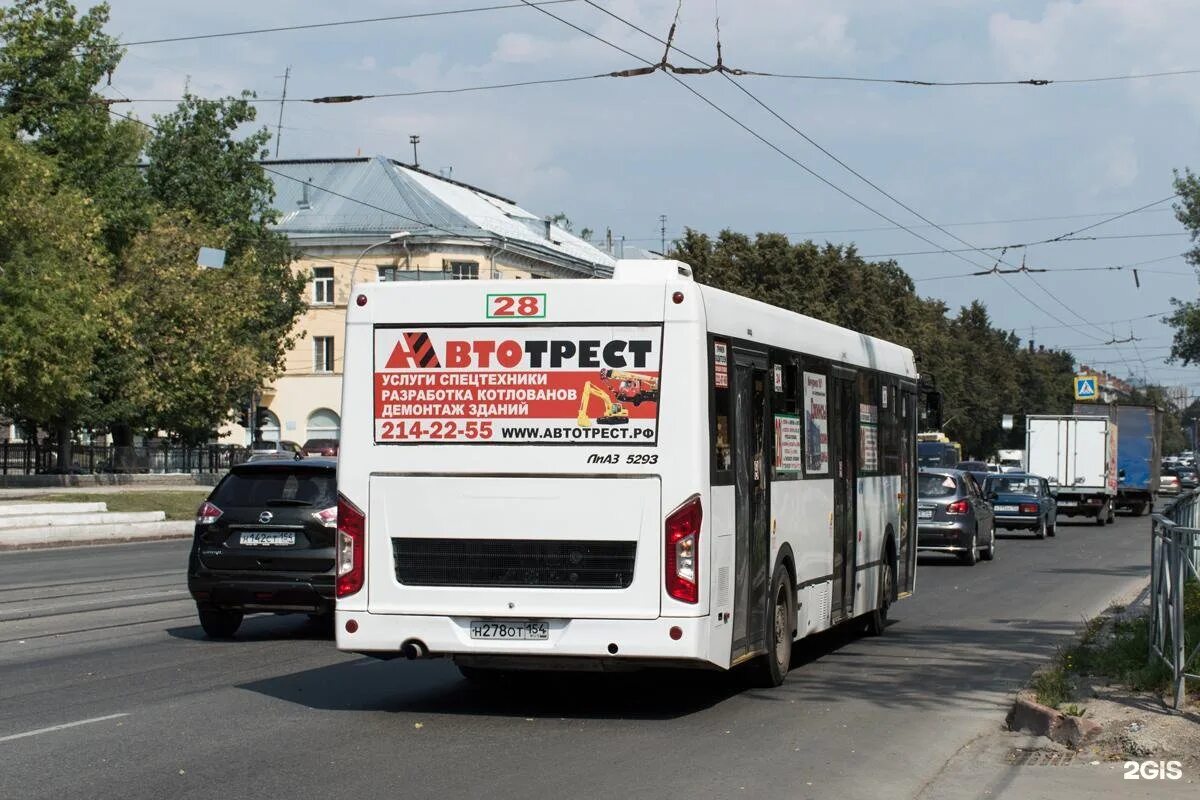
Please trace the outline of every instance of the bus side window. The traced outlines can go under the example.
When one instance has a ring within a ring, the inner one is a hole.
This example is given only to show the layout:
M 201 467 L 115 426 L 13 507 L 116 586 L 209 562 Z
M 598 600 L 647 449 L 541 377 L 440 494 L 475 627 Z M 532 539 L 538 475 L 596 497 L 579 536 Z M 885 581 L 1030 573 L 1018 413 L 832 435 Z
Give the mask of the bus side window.
M 712 447 L 711 457 L 712 485 L 729 485 L 733 484 L 731 434 L 731 408 L 732 398 L 729 386 L 728 363 L 728 343 L 714 339 L 710 356 L 713 372 L 712 406 L 709 416 Z
M 779 481 L 800 480 L 803 476 L 803 420 L 800 413 L 800 393 L 798 357 L 783 351 L 776 351 L 776 358 L 783 363 L 775 363 L 771 371 L 780 377 L 775 381 L 772 407 L 774 416 L 774 438 L 772 480 Z

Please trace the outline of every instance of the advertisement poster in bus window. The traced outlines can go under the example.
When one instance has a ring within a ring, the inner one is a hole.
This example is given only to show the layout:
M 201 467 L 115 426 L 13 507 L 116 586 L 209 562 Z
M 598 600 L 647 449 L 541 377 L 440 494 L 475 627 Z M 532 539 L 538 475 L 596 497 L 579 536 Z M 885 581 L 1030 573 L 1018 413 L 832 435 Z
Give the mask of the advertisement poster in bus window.
M 728 345 L 724 342 L 718 341 L 714 341 L 713 347 L 714 373 L 714 382 L 715 388 L 722 389 L 728 388 Z
M 375 329 L 373 413 L 376 443 L 647 445 L 656 444 L 662 335 L 660 325 L 528 327 L 506 325 L 485 327 L 379 327 Z
M 803 428 L 799 415 L 780 414 L 774 416 L 774 466 L 777 472 L 800 472 L 803 467 Z
M 860 404 L 859 413 L 860 431 L 859 442 L 860 440 L 859 466 L 862 471 L 869 472 L 879 472 L 878 421 L 878 407 L 871 404 Z
M 828 425 L 827 380 L 826 376 L 814 373 L 804 372 L 804 420 L 805 466 L 807 474 L 829 474 L 829 440 Z

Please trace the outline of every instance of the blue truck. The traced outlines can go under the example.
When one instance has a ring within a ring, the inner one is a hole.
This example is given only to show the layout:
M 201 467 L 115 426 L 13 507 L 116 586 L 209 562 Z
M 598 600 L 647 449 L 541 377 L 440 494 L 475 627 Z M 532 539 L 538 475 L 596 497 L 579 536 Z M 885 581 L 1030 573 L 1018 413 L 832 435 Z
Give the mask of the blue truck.
M 1163 411 L 1153 406 L 1079 403 L 1074 408 L 1075 415 L 1104 416 L 1116 421 L 1118 432 L 1118 451 L 1117 455 L 1118 485 L 1116 507 L 1128 509 L 1136 516 L 1149 512 L 1157 496 L 1160 477 L 1162 425 Z

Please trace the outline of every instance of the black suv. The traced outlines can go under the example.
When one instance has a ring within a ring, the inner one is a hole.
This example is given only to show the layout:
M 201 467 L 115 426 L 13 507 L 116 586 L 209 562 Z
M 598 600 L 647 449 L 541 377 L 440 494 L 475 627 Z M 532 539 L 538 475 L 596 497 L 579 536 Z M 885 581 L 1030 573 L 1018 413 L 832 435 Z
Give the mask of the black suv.
M 328 616 L 332 614 L 334 591 L 334 546 L 337 520 L 336 459 L 311 458 L 292 461 L 255 461 L 235 466 L 217 485 L 197 512 L 194 541 L 189 560 L 188 587 L 196 602 L 200 623 L 209 637 L 229 637 L 235 634 L 246 612 L 306 612 L 314 616 Z

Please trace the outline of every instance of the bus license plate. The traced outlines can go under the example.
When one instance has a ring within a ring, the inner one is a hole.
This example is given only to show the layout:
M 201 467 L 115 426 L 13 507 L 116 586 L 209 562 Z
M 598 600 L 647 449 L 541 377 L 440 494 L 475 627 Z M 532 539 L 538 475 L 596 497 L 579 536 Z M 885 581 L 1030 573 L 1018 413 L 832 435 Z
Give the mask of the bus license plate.
M 549 627 L 546 621 L 537 621 L 510 622 L 489 620 L 473 620 L 470 624 L 470 635 L 472 639 L 487 640 L 547 640 L 549 636 Z
M 295 544 L 295 532 L 244 532 L 240 534 L 239 544 L 243 546 L 290 546 Z

